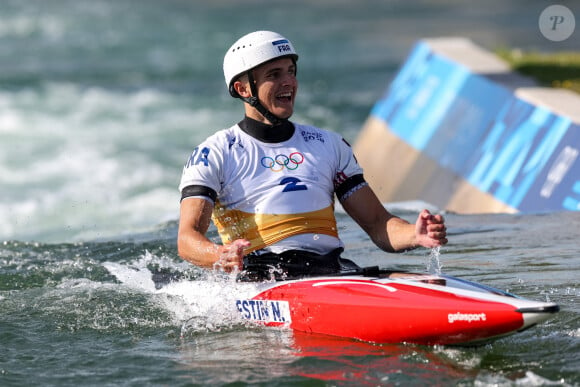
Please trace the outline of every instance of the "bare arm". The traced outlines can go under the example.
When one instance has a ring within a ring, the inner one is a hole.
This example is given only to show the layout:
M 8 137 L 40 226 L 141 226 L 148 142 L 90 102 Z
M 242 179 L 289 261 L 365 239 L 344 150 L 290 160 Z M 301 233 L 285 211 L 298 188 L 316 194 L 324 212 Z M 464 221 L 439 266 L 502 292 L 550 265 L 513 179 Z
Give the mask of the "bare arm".
M 427 210 L 423 210 L 419 215 L 415 224 L 411 224 L 387 211 L 369 186 L 365 186 L 354 193 L 341 203 L 346 211 L 363 229 L 377 246 L 385 251 L 396 252 L 414 248 L 421 246 L 430 248 L 447 244 L 445 222 L 440 215 L 431 215 Z
M 213 209 L 213 204 L 209 201 L 199 198 L 189 198 L 182 200 L 180 210 L 180 216 L 177 241 L 178 247 L 178 254 L 184 259 L 200 267 L 212 268 L 214 264 L 218 263 L 227 271 L 233 270 L 236 266 L 240 269 L 242 268 L 243 248 L 249 246 L 249 242 L 242 240 L 237 240 L 229 245 L 223 245 L 215 244 L 205 236 L 210 224 L 211 216 Z

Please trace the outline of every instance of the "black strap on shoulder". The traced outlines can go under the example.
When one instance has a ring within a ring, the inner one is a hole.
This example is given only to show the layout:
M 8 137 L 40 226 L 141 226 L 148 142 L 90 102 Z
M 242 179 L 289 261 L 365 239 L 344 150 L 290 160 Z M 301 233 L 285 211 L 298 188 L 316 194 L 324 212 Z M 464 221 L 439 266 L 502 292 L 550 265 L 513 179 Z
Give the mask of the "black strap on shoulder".
M 365 182 L 363 174 L 358 174 L 352 176 L 348 178 L 337 187 L 335 189 L 336 196 L 341 200 L 344 195 L 357 186 Z
M 182 189 L 181 196 L 181 200 L 190 197 L 199 196 L 203 196 L 208 198 L 215 202 L 217 195 L 216 191 L 211 188 L 205 186 L 199 185 L 190 185 Z

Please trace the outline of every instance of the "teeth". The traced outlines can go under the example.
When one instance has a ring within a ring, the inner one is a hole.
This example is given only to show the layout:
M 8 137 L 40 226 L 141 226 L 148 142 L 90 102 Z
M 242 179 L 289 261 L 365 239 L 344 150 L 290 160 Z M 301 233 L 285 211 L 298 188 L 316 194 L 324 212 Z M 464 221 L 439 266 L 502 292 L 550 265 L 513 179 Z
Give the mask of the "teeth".
M 287 97 L 285 98 L 290 98 L 292 94 L 289 92 L 287 93 L 285 93 L 278 95 L 278 98 L 282 98 Z

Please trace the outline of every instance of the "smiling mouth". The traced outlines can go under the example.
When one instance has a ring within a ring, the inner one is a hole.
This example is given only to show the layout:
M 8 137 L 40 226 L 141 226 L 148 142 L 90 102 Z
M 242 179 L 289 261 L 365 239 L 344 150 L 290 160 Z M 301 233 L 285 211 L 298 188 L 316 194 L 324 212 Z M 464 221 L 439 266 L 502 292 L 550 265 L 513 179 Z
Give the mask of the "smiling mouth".
M 292 99 L 292 93 L 290 92 L 285 92 L 287 93 L 282 93 L 276 96 L 276 99 L 285 102 L 290 102 Z

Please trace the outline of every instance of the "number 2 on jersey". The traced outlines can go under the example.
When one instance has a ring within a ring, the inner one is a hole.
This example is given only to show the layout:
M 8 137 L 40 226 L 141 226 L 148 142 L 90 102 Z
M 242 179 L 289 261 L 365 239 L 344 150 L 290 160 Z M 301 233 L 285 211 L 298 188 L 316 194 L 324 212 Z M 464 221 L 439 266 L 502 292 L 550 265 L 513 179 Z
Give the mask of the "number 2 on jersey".
M 279 185 L 285 185 L 285 186 L 282 192 L 289 192 L 294 191 L 307 190 L 307 186 L 303 184 L 298 184 L 302 181 L 294 177 L 285 177 L 280 181 Z

